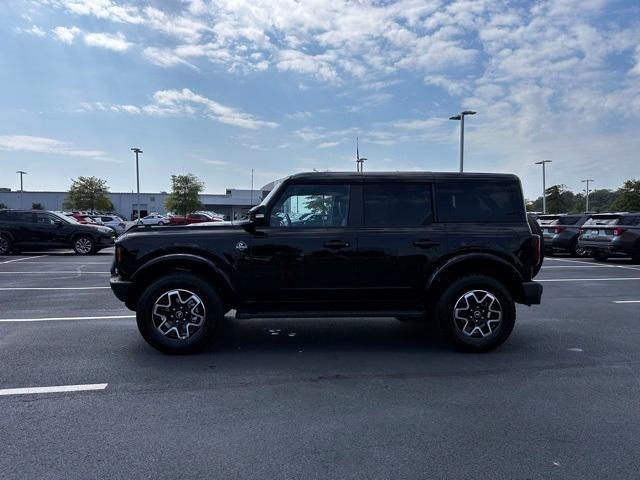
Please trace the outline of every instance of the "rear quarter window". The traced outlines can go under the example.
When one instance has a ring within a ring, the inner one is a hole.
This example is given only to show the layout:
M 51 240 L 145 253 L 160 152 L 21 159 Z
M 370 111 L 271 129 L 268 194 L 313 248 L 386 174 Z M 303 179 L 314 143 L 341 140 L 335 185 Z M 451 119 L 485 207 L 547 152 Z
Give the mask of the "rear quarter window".
M 516 183 L 504 181 L 499 182 L 487 180 L 488 181 L 465 180 L 463 181 L 444 181 L 436 184 L 436 205 L 438 220 L 444 222 L 519 222 L 525 220 L 524 203 L 520 187 Z

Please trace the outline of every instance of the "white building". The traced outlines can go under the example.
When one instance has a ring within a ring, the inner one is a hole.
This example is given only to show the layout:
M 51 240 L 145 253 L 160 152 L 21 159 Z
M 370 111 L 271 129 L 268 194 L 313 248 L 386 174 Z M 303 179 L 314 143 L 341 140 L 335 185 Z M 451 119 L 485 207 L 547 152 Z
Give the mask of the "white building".
M 251 206 L 258 204 L 267 193 L 262 190 L 227 189 L 224 194 L 203 194 L 199 196 L 203 206 L 203 210 L 212 211 L 223 214 L 226 219 L 232 219 L 241 218 Z M 34 203 L 39 203 L 45 210 L 65 210 L 64 202 L 68 194 L 67 192 L 56 192 L 6 191 L 6 189 L 0 189 L 0 204 L 4 204 L 9 208 L 21 208 L 30 209 Z M 113 204 L 115 212 L 127 220 L 132 219 L 134 214 L 137 210 L 137 193 L 112 192 L 108 194 Z M 167 213 L 165 203 L 167 192 L 153 193 L 144 193 L 140 192 L 140 208 L 142 216 L 156 212 L 162 214 Z

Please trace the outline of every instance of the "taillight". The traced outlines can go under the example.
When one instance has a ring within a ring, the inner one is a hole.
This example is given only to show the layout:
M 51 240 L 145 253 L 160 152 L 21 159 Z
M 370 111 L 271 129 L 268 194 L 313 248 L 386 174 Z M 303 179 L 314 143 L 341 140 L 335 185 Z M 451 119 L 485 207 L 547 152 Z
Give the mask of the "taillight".
M 554 232 L 555 234 L 559 234 L 563 232 L 566 228 L 567 227 L 561 226 L 557 226 L 556 228 L 555 226 Z
M 614 235 L 617 236 L 622 235 L 626 229 L 618 227 L 614 229 Z
M 123 256 L 123 248 L 120 246 L 116 246 L 115 253 L 116 263 L 121 263 Z

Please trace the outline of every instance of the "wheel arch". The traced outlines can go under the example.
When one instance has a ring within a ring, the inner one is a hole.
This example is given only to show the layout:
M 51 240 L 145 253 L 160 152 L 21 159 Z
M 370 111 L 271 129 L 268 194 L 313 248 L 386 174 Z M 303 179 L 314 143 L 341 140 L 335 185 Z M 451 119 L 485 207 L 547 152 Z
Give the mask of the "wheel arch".
M 236 290 L 228 274 L 209 259 L 195 254 L 166 254 L 149 260 L 138 268 L 131 277 L 132 289 L 127 300 L 127 306 L 135 310 L 136 303 L 142 292 L 145 285 L 158 278 L 171 272 L 187 272 L 200 276 L 215 287 L 221 298 L 225 307 L 230 307 L 236 300 Z
M 513 296 L 516 302 L 520 301 L 523 297 L 523 291 L 522 284 L 525 280 L 520 272 L 512 265 L 505 260 L 495 255 L 477 252 L 461 255 L 448 259 L 433 272 L 429 278 L 426 287 L 427 294 L 429 298 L 437 297 L 440 292 L 444 289 L 451 279 L 456 278 L 462 275 L 477 274 L 485 275 L 496 279 L 502 283 L 505 287 Z

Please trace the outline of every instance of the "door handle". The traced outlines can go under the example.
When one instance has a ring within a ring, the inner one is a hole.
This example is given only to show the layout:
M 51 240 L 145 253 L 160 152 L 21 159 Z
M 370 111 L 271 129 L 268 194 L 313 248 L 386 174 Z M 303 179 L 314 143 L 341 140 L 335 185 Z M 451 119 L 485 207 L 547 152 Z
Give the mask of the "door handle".
M 347 242 L 340 240 L 332 240 L 324 242 L 324 247 L 332 249 L 338 249 L 348 247 L 350 246 L 349 242 Z
M 423 240 L 418 240 L 413 242 L 413 246 L 421 248 L 428 248 L 435 247 L 440 245 L 440 242 L 430 240 L 426 239 L 421 239 Z

